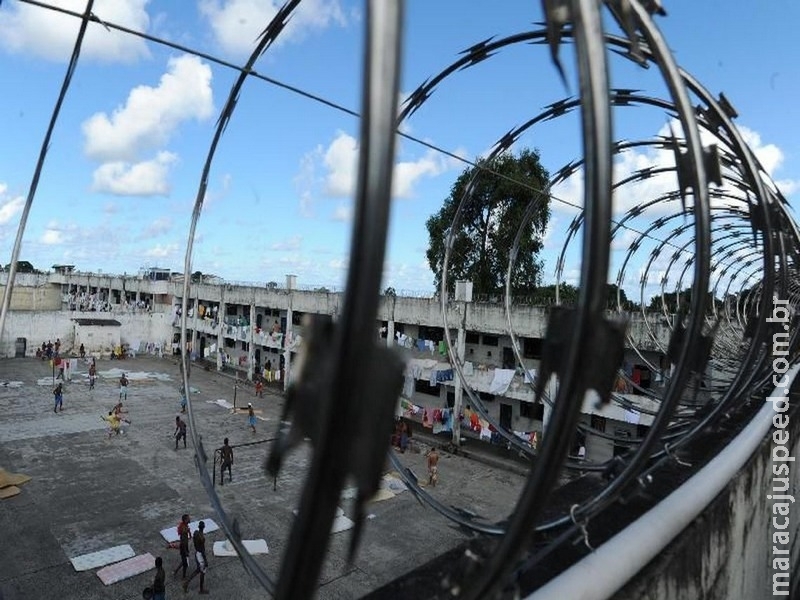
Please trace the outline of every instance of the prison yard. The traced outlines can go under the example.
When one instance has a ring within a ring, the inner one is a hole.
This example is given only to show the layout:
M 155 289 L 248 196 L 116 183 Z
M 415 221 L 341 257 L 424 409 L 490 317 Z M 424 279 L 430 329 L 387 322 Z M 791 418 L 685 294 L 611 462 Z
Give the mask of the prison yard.
M 235 556 L 216 556 L 212 549 L 228 550 L 221 524 L 199 479 L 190 433 L 188 447 L 175 449 L 175 421 L 180 412 L 180 369 L 175 357 L 141 355 L 123 360 L 97 359 L 97 385 L 88 388 L 88 359 L 79 361 L 63 385 L 63 411 L 53 412 L 54 370 L 48 361 L 30 358 L 0 360 L 0 479 L 20 483 L 0 488 L 0 596 L 4 600 L 76 600 L 141 598 L 143 589 L 152 584 L 155 566 L 133 576 L 126 575 L 146 568 L 147 555 L 163 557 L 168 598 L 198 596 L 197 577 L 184 595 L 180 578 L 172 573 L 180 563 L 179 550 L 160 532 L 175 527 L 184 513 L 207 523 L 206 545 L 209 567 L 205 582 L 211 597 L 245 599 L 268 597 Z M 265 474 L 263 463 L 277 428 L 284 399 L 278 388 L 267 385 L 261 398 L 251 384 L 214 371 L 191 368 L 189 397 L 196 426 L 210 459 L 226 437 L 234 449 L 233 480 L 221 486 L 216 473 L 216 489 L 227 513 L 238 516 L 244 540 L 265 540 L 268 551 L 253 557 L 276 580 L 309 463 L 310 446 L 293 450 L 275 482 Z M 318 598 L 357 598 L 381 587 L 463 542 L 470 535 L 418 501 L 387 464 L 381 492 L 369 506 L 361 548 L 352 564 L 347 563 L 351 509 L 348 489 L 343 494 L 340 510 L 319 584 Z M 493 523 L 509 516 L 523 483 L 521 471 L 442 452 L 439 484 L 427 490 L 444 504 L 466 509 Z M 123 372 L 129 381 L 124 408 L 130 424 L 125 432 L 109 436 L 106 417 L 119 400 L 119 380 Z M 425 453 L 430 437 L 414 436 L 411 451 L 397 456 L 422 479 L 426 473 Z M 231 408 L 235 400 L 237 408 L 252 403 L 256 417 L 256 433 L 249 428 L 247 412 Z M 115 569 L 93 563 L 145 556 Z

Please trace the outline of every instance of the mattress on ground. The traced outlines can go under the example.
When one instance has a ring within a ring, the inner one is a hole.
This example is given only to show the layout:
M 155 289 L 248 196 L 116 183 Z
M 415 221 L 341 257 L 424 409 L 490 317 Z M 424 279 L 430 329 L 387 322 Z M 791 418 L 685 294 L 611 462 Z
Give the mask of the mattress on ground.
M 30 476 L 18 473 L 12 473 L 0 468 L 0 488 L 11 486 L 19 486 L 31 480 Z
M 75 570 L 79 572 L 89 570 L 122 561 L 135 556 L 133 548 L 129 545 L 125 544 L 102 550 L 77 556 L 70 559 Z
M 395 497 L 395 493 L 389 489 L 381 488 L 376 493 L 369 501 L 372 502 L 378 502 L 390 499 Z
M 15 486 L 7 486 L 0 489 L 0 499 L 6 499 L 18 495 L 21 491 L 19 487 Z
M 197 528 L 200 521 L 204 521 L 205 525 L 204 533 L 209 533 L 220 529 L 213 519 L 207 518 L 209 519 L 202 519 L 190 522 L 189 524 L 190 532 L 193 534 Z M 160 533 L 167 542 L 174 542 L 179 541 L 179 536 L 177 530 L 177 526 L 161 530 Z
M 97 571 L 97 575 L 105 585 L 110 585 L 143 573 L 155 568 L 155 558 L 149 553 L 145 553 L 102 568 Z
M 258 539 L 254 540 L 242 540 L 242 543 L 249 554 L 253 555 L 260 554 L 269 554 L 268 547 L 266 540 L 262 539 Z M 233 545 L 227 540 L 223 541 L 218 541 L 213 544 L 213 554 L 216 556 L 236 556 L 238 555 Z
M 336 533 L 350 529 L 354 526 L 354 522 L 345 515 L 343 510 L 341 507 L 337 507 L 336 511 L 336 515 L 332 525 L 331 533 Z M 299 513 L 299 509 L 293 509 L 294 514 L 296 517 Z
M 343 515 L 340 515 L 334 520 L 332 528 L 330 533 L 336 533 L 351 529 L 354 525 L 354 521 Z

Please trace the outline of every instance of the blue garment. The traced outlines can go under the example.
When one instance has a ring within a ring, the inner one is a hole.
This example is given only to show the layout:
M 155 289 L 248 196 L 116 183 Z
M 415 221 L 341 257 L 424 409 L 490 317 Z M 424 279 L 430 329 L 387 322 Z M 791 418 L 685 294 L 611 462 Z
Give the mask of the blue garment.
M 454 376 L 454 369 L 446 369 L 442 370 L 436 371 L 436 381 L 438 382 L 449 381 L 453 380 Z

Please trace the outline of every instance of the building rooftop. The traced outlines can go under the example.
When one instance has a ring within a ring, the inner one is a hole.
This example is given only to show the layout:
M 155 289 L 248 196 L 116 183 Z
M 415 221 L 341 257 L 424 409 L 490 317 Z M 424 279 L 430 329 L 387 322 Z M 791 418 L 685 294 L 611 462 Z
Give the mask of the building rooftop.
M 121 326 L 121 322 L 113 319 L 89 318 L 74 318 L 72 320 L 80 325 L 85 326 Z

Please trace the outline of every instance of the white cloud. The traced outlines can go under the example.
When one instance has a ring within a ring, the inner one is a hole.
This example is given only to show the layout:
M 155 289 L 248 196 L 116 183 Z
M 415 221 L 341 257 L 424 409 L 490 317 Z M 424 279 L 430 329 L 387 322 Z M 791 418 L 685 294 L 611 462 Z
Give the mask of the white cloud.
M 322 153 L 322 147 L 318 146 L 315 150 L 307 153 L 300 159 L 300 167 L 298 172 L 293 179 L 293 183 L 300 197 L 299 211 L 301 216 L 305 218 L 310 218 L 315 215 L 313 202 L 314 194 L 313 190 L 316 186 L 316 164 Z
M 748 146 L 749 145 L 771 179 L 776 177 L 776 171 L 779 171 L 783 165 L 785 158 L 783 151 L 777 146 L 773 144 L 764 144 L 759 133 L 744 126 L 737 126 Z M 790 179 L 784 178 L 774 181 L 778 188 L 785 196 L 791 195 L 800 188 L 800 179 Z
M 171 243 L 164 245 L 158 244 L 144 252 L 144 256 L 152 258 L 167 258 L 176 255 L 179 247 L 177 243 Z
M 782 165 L 784 158 L 783 152 L 775 144 L 764 144 L 759 133 L 745 126 L 737 126 L 746 144 L 753 150 L 756 156 L 768 174 L 772 176 L 778 168 Z
M 146 239 L 159 236 L 167 233 L 172 229 L 173 225 L 172 219 L 168 217 L 158 217 L 146 227 L 143 230 L 138 239 Z
M 7 184 L 0 184 L 0 225 L 5 225 L 13 220 L 22 212 L 25 202 L 25 198 L 21 195 L 9 198 L 7 195 Z
M 248 56 L 255 47 L 259 36 L 277 13 L 283 2 L 276 0 L 201 0 L 199 4 L 200 13 L 208 22 L 211 27 L 217 43 L 226 52 L 240 56 Z M 347 20 L 338 0 L 303 0 L 294 11 L 286 27 L 277 39 L 276 44 L 301 40 L 310 32 L 323 30 L 332 25 L 346 26 Z
M 627 183 L 614 191 L 614 213 L 619 217 L 635 205 L 646 202 L 678 190 L 678 181 L 675 173 L 667 171 Z M 672 149 L 646 147 L 639 149 L 630 149 L 617 154 L 614 161 L 614 181 L 618 182 L 629 177 L 637 171 L 668 169 L 674 168 L 676 158 Z M 760 134 L 744 126 L 738 126 L 743 137 L 770 176 L 780 169 L 784 161 L 784 153 L 776 145 L 763 143 Z M 552 202 L 553 210 L 573 213 L 577 210 L 569 204 L 583 207 L 583 170 L 579 169 L 565 181 L 554 187 L 553 192 L 556 197 L 565 200 L 568 204 L 556 201 Z M 664 202 L 648 209 L 648 216 L 668 214 L 679 210 L 679 202 Z M 776 183 L 783 193 L 788 195 L 800 188 L 800 180 L 784 179 Z M 672 131 L 681 136 L 681 129 L 677 120 L 663 126 L 655 136 L 670 136 Z M 701 129 L 701 140 L 706 147 L 712 144 L 721 145 L 720 140 Z M 741 198 L 742 193 L 726 182 L 721 188 L 712 184 L 712 189 L 719 190 Z M 712 206 L 720 206 L 733 203 L 730 198 L 724 199 L 712 198 Z
M 443 158 L 441 154 L 433 150 L 428 150 L 425 155 L 416 161 L 408 161 L 400 162 L 395 165 L 393 188 L 393 196 L 400 198 L 411 198 L 414 194 L 413 187 L 420 178 L 427 177 L 434 177 L 446 171 L 449 167 L 448 161 Z
M 53 61 L 66 62 L 71 55 L 80 26 L 80 19 L 56 11 L 17 2 L 7 4 L 0 13 L 0 46 L 12 51 L 41 57 Z M 110 63 L 115 62 L 128 63 L 150 55 L 144 39 L 114 30 L 108 30 L 100 23 L 89 23 L 81 51 L 82 59 L 88 58 Z M 96 3 L 93 11 L 99 19 L 121 25 L 134 30 L 145 32 L 149 29 L 150 19 L 146 9 L 149 0 L 106 0 Z M 83 14 L 86 7 L 86 0 L 49 0 L 48 4 Z
M 357 171 L 357 158 L 358 146 L 355 138 L 345 133 L 340 131 L 326 150 L 323 157 L 323 163 L 327 171 L 325 178 L 325 191 L 327 195 L 335 197 L 349 197 L 353 195 Z
M 800 189 L 800 179 L 793 180 L 789 179 L 784 179 L 780 180 L 775 180 L 775 184 L 783 195 L 788 197 L 792 195 Z
M 40 242 L 46 245 L 58 245 L 63 244 L 65 240 L 62 231 L 58 229 L 54 228 L 47 228 L 44 232 L 40 240 Z
M 547 224 L 542 239 L 543 248 L 552 249 L 560 248 L 560 243 L 564 240 L 555 240 L 553 234 L 556 232 L 560 225 L 560 219 L 556 216 L 552 215 Z
M 177 160 L 177 156 L 169 152 L 161 151 L 154 159 L 131 164 L 123 161 L 109 162 L 102 165 L 96 169 L 93 175 L 92 191 L 106 193 L 123 196 L 165 196 L 169 194 L 170 188 L 168 181 L 169 169 Z
M 345 271 L 348 267 L 348 258 L 336 258 L 329 261 L 327 267 L 335 271 Z
M 639 238 L 639 234 L 631 229 L 623 229 L 621 230 L 617 230 L 616 234 L 611 244 L 612 250 L 620 250 L 627 251 L 635 240 Z
M 82 128 L 86 139 L 85 152 L 91 158 L 102 161 L 134 161 L 140 152 L 162 147 L 181 123 L 191 119 L 201 120 L 209 118 L 213 114 L 212 73 L 210 67 L 194 56 L 185 55 L 169 59 L 167 71 L 161 78 L 157 87 L 141 85 L 131 90 L 125 105 L 116 109 L 110 117 L 105 113 L 96 113 L 84 122 Z
M 282 251 L 296 251 L 301 249 L 303 237 L 299 235 L 296 235 L 276 242 L 271 245 L 271 250 Z
M 353 209 L 351 205 L 343 203 L 340 203 L 335 209 L 331 217 L 332 221 L 343 222 L 351 222 L 353 215 Z
M 322 161 L 326 171 L 324 182 L 324 192 L 330 197 L 352 197 L 355 189 L 357 171 L 358 143 L 354 137 L 340 131 L 322 155 Z M 456 166 L 456 161 L 433 150 L 428 150 L 423 156 L 414 161 L 399 161 L 395 166 L 393 184 L 393 197 L 398 198 L 410 198 L 414 196 L 414 187 L 423 177 L 435 177 Z M 318 148 L 312 155 L 321 153 Z

